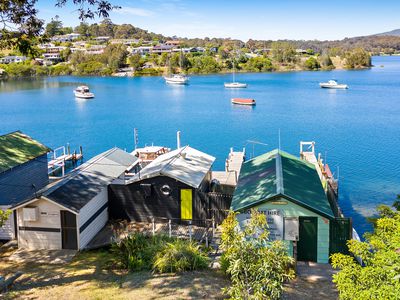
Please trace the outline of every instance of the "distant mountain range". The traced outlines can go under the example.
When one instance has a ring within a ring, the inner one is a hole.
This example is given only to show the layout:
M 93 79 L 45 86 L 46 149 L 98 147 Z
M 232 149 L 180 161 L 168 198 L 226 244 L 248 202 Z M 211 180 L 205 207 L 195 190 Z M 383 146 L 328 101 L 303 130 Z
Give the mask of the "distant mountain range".
M 382 33 L 376 34 L 373 35 L 376 36 L 400 36 L 400 29 L 396 29 L 394 30 Z

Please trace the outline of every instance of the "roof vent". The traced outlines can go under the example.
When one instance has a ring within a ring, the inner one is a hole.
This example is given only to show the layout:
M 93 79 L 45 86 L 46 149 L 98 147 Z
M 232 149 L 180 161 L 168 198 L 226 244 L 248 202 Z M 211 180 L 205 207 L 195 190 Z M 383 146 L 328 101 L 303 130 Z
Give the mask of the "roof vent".
M 181 156 L 184 160 L 185 158 L 186 160 L 187 154 L 186 152 L 182 152 L 181 155 Z

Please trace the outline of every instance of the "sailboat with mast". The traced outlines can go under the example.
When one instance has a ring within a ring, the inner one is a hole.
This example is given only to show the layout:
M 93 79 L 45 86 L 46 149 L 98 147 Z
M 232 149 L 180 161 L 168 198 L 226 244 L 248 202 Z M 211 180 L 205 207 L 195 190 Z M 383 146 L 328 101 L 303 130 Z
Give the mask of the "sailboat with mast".
M 233 69 L 232 78 L 232 82 L 226 83 L 224 83 L 224 87 L 227 88 L 247 88 L 247 84 L 246 83 L 242 83 L 235 81 L 235 63 L 233 59 Z
M 181 85 L 185 85 L 189 83 L 189 77 L 183 74 L 171 74 L 169 75 L 164 77 L 166 83 L 170 84 Z M 182 69 L 182 52 L 181 50 L 179 64 L 180 66 L 181 71 Z M 169 63 L 169 68 L 170 66 L 170 61 Z

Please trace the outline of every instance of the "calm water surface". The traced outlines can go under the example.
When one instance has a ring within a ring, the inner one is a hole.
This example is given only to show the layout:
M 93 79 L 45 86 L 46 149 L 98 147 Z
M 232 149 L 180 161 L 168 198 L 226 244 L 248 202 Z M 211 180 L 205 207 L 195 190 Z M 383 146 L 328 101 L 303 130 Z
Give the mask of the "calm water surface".
M 182 130 L 182 142 L 217 157 L 214 168 L 222 169 L 230 147 L 238 149 L 246 146 L 248 157 L 253 155 L 253 149 L 246 141 L 255 139 L 269 146 L 255 145 L 254 150 L 255 156 L 278 147 L 278 131 L 281 131 L 281 148 L 298 156 L 300 140 L 315 140 L 318 151 L 325 157 L 333 170 L 340 166 L 340 204 L 346 215 L 353 217 L 356 229 L 361 232 L 370 228 L 364 217 L 373 214 L 376 205 L 382 203 L 391 204 L 400 188 L 400 57 L 376 57 L 372 61 L 376 67 L 361 71 L 301 72 L 254 74 L 239 74 L 237 80 L 249 83 L 248 88 L 243 90 L 228 90 L 223 88 L 223 82 L 231 80 L 229 75 L 191 76 L 190 86 L 167 86 L 161 77 L 123 78 L 102 78 L 64 77 L 33 80 L 0 82 L 0 135 L 15 130 L 22 130 L 52 148 L 70 143 L 72 149 L 82 145 L 87 159 L 114 146 L 129 150 L 133 149 L 133 128 L 138 128 L 140 146 L 153 143 L 175 147 L 176 130 Z M 97 97 L 89 101 L 75 99 L 71 90 L 81 83 L 88 84 Z M 325 90 L 319 88 L 318 83 L 332 78 L 348 84 L 349 90 Z M 257 99 L 257 106 L 253 108 L 234 106 L 229 102 L 231 97 L 251 97 Z

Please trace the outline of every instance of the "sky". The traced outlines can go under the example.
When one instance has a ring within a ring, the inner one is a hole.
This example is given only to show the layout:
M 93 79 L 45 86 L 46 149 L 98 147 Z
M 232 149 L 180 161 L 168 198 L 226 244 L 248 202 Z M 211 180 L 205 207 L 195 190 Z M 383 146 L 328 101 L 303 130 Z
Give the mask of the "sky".
M 341 39 L 348 37 L 361 36 L 384 32 L 400 28 L 400 1 L 388 0 L 375 1 L 367 0 L 337 0 L 333 1 L 297 0 L 227 0 L 108 0 L 113 4 L 122 7 L 110 13 L 111 20 L 116 24 L 128 23 L 146 30 L 168 36 L 173 36 L 194 38 L 215 37 L 232 38 L 244 40 L 255 39 L 273 40 L 282 39 L 310 40 L 314 39 L 323 40 Z M 37 6 L 39 10 L 39 17 L 47 21 L 58 14 L 65 26 L 75 26 L 79 24 L 77 9 L 71 3 L 63 8 L 54 7 L 56 0 L 39 0 Z M 88 20 L 89 24 L 101 20 Z

